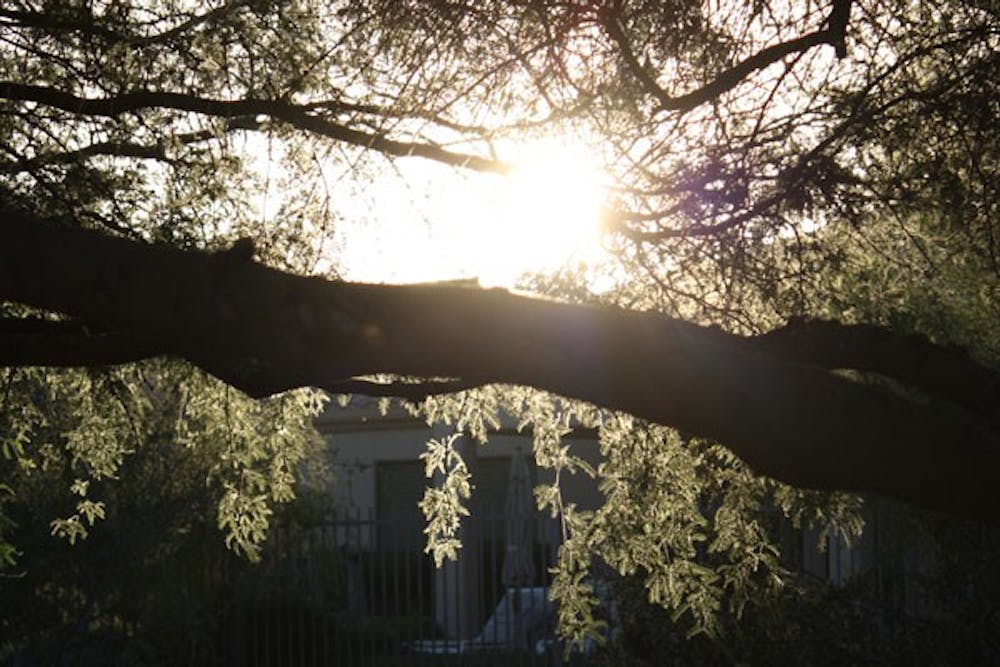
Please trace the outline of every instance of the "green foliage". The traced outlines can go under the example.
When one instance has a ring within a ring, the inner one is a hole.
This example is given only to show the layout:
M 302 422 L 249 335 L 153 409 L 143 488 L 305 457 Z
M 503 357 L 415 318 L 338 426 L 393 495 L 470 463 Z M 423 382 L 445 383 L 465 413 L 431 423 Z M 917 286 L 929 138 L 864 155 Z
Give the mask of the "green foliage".
M 950 664 L 989 664 L 997 649 L 998 618 L 993 610 L 998 578 L 992 566 L 998 535 L 996 529 L 924 515 L 878 500 L 880 512 L 892 514 L 894 531 L 879 534 L 893 543 L 882 547 L 909 553 L 934 551 L 934 557 L 924 560 L 924 569 L 907 587 L 908 604 L 898 604 L 878 593 L 889 571 L 884 558 L 879 572 L 869 571 L 837 587 L 808 577 L 791 578 L 786 585 L 759 599 L 745 614 L 722 617 L 718 635 L 687 636 L 687 627 L 659 606 L 648 603 L 643 582 L 637 575 L 614 580 L 613 588 L 621 626 L 615 640 L 598 653 L 593 664 L 640 666 L 705 664 L 784 665 L 868 664 L 873 665 Z M 933 609 L 933 613 L 919 612 L 917 600 Z
M 756 476 L 737 458 L 718 445 L 681 437 L 676 431 L 522 387 L 491 386 L 445 397 L 430 397 L 410 410 L 448 424 L 499 424 L 504 416 L 516 418 L 520 429 L 532 432 L 536 466 L 553 471 L 553 483 L 535 488 L 538 507 L 561 519 L 563 538 L 549 595 L 558 603 L 559 631 L 578 649 L 605 638 L 609 626 L 596 583 L 609 571 L 642 582 L 649 602 L 668 611 L 674 626 L 690 637 L 701 632 L 717 637 L 729 618 L 757 613 L 757 607 L 778 594 L 792 576 L 781 562 L 779 522 L 784 520 L 856 538 L 863 526 L 860 500 L 852 495 L 805 493 Z M 454 538 L 471 486 L 475 486 L 453 445 L 460 431 L 444 440 L 432 440 L 424 457 L 430 475 L 440 476 L 437 488 L 429 489 L 421 506 L 428 515 L 429 548 L 439 564 L 444 557 L 455 558 L 460 545 Z M 561 482 L 572 474 L 596 478 L 605 502 L 595 511 L 584 511 L 564 501 Z M 581 458 L 564 437 L 576 429 L 598 429 L 603 460 L 597 468 Z
M 13 425 L 24 415 L 45 415 L 24 432 L 16 458 L 5 459 L 1 471 L 13 491 L 2 496 L 3 537 L 18 549 L 18 560 L 7 559 L 0 580 L 0 595 L 15 613 L 0 614 L 0 661 L 11 660 L 14 651 L 33 664 L 47 664 L 63 660 L 99 664 L 112 658 L 156 661 L 168 655 L 185 662 L 184 652 L 207 641 L 223 619 L 218 578 L 246 567 L 237 554 L 257 561 L 276 518 L 289 523 L 289 513 L 280 509 L 298 492 L 297 515 L 304 516 L 309 504 L 328 507 L 325 489 L 330 480 L 323 466 L 325 445 L 311 425 L 324 400 L 314 392 L 296 392 L 264 402 L 252 401 L 185 365 L 164 359 L 124 368 L 83 371 L 18 370 L 8 373 L 11 390 L 0 420 Z
M 137 366 L 88 371 L 7 371 L 11 399 L 0 414 L 14 436 L 7 446 L 4 469 L 8 487 L 22 505 L 30 498 L 39 507 L 72 504 L 72 514 L 48 518 L 52 534 L 74 543 L 89 536 L 92 526 L 107 516 L 106 497 L 113 497 L 124 463 L 138 451 L 165 453 L 172 448 L 190 458 L 195 467 L 187 473 L 195 478 L 167 481 L 168 485 L 189 489 L 191 484 L 203 487 L 218 498 L 218 523 L 231 549 L 255 559 L 266 536 L 273 505 L 292 499 L 296 473 L 321 442 L 310 422 L 325 402 L 318 392 L 296 391 L 264 402 L 250 400 L 207 376 L 175 362 L 156 361 Z M 63 488 L 62 501 L 53 489 Z
M 770 330 L 796 314 L 875 324 L 961 346 L 989 364 L 1000 358 L 1000 308 L 996 13 L 983 3 L 855 1 L 848 34 L 850 58 L 833 62 L 826 47 L 794 54 L 690 112 L 664 113 L 649 83 L 671 96 L 696 90 L 768 45 L 797 38 L 824 25 L 830 3 L 631 2 L 627 3 L 258 0 L 226 3 L 16 2 L 5 22 L 0 78 L 97 98 L 135 90 L 165 91 L 213 100 L 253 99 L 302 105 L 308 116 L 351 131 L 492 155 L 501 141 L 569 131 L 604 157 L 613 188 L 606 212 L 616 289 L 597 298 L 581 276 L 538 278 L 532 286 L 565 299 L 661 312 L 747 334 Z M 110 532 L 136 547 L 136 566 L 160 562 L 218 531 L 231 551 L 258 560 L 276 513 L 322 457 L 311 423 L 325 398 L 307 389 L 257 402 L 178 362 L 159 360 L 136 365 L 86 370 L 8 369 L 0 377 L 0 592 L 10 591 L 20 566 L 44 569 L 43 553 L 73 544 L 80 572 L 97 572 Z M 697 637 L 693 655 L 729 660 L 724 637 L 748 639 L 776 613 L 769 637 L 796 625 L 776 528 L 782 520 L 851 538 L 862 530 L 859 498 L 799 491 L 759 478 L 726 449 L 662 427 L 523 387 L 488 387 L 409 405 L 413 414 L 482 442 L 509 417 L 533 437 L 535 462 L 556 480 L 535 490 L 539 506 L 561 519 L 564 541 L 553 586 L 562 630 L 579 646 L 604 634 L 595 575 L 610 570 L 666 613 L 641 610 L 673 636 Z M 21 205 L 63 223 L 185 248 L 216 249 L 241 236 L 254 237 L 262 262 L 302 273 L 336 273 L 339 224 L 366 217 L 384 161 L 372 152 L 255 112 L 236 118 L 159 107 L 101 116 L 7 99 L 0 109 L 0 203 Z M 430 441 L 423 461 L 438 484 L 424 496 L 429 551 L 438 563 L 458 553 L 457 529 L 474 485 L 451 436 Z M 74 577 L 40 583 L 42 615 L 66 608 L 86 619 L 96 607 L 120 608 Z M 595 477 L 606 502 L 591 513 L 564 501 L 560 483 L 573 474 Z M 596 467 L 577 455 L 566 436 L 576 428 L 596 431 L 604 460 Z M 831 615 L 844 637 L 858 627 L 845 604 Z M 95 633 L 122 627 L 113 613 L 95 621 Z M 608 25 L 621 29 L 633 57 L 609 34 Z M 768 663 L 774 651 L 751 654 Z
M 468 510 L 462 503 L 471 496 L 470 474 L 460 454 L 453 445 L 459 437 L 458 432 L 440 440 L 432 439 L 428 441 L 427 450 L 421 456 L 425 463 L 426 477 L 441 476 L 440 484 L 426 489 L 419 506 L 427 518 L 428 524 L 424 531 L 428 537 L 425 551 L 432 554 L 439 568 L 446 557 L 454 561 L 462 544 L 457 536 L 461 517 L 469 514 Z

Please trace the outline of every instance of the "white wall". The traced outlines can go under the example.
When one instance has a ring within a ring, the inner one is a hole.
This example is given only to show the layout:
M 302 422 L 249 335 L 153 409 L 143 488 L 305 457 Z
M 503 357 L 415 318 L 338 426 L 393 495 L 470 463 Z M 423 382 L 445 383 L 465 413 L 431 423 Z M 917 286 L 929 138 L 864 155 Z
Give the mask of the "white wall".
M 332 403 L 316 424 L 335 450 L 338 475 L 334 494 L 341 506 L 366 512 L 376 506 L 376 465 L 381 462 L 416 461 L 425 450 L 428 439 L 444 437 L 451 432 L 445 427 L 430 427 L 397 409 L 384 416 L 379 414 L 374 403 L 370 402 L 342 408 Z M 490 433 L 488 444 L 479 446 L 466 446 L 462 449 L 475 484 L 476 459 L 510 458 L 519 447 L 530 462 L 533 457 L 531 435 L 507 432 Z M 562 477 L 564 499 L 586 509 L 596 509 L 602 501 L 595 482 L 582 474 Z M 565 439 L 577 454 L 595 466 L 600 456 L 597 439 L 591 434 L 585 437 L 569 436 Z M 550 471 L 540 470 L 538 476 L 538 483 L 551 483 L 553 476 Z

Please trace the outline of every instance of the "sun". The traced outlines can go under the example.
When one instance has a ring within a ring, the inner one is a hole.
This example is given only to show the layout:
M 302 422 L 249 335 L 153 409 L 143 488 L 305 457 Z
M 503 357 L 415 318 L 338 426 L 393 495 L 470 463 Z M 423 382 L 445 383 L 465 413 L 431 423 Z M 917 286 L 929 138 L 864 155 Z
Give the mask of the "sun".
M 514 287 L 524 274 L 553 272 L 563 266 L 597 263 L 603 256 L 599 218 L 608 193 L 607 178 L 594 154 L 568 138 L 560 137 L 508 143 L 498 146 L 499 158 L 514 166 L 507 175 L 460 172 L 424 161 L 402 161 L 367 183 L 364 189 L 369 201 L 345 202 L 337 242 L 329 258 L 344 279 L 366 282 L 407 283 L 476 278 L 483 287 Z
M 515 151 L 514 170 L 499 183 L 492 225 L 483 231 L 484 246 L 475 269 L 483 286 L 512 286 L 522 274 L 533 272 L 550 272 L 570 263 L 590 263 L 600 257 L 600 215 L 607 193 L 606 178 L 593 154 L 569 141 L 552 139 L 518 146 Z

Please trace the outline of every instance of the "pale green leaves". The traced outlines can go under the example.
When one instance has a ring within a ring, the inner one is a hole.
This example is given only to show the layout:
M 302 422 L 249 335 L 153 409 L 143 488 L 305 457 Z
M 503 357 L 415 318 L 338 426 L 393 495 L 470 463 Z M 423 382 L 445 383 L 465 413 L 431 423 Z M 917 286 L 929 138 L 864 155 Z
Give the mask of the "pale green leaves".
M 586 526 L 588 517 L 577 514 L 571 505 L 563 515 L 567 533 L 559 553 L 557 566 L 553 571 L 554 576 L 550 588 L 549 594 L 552 600 L 557 603 L 559 632 L 570 641 L 567 649 L 584 649 L 589 642 L 601 642 L 607 625 L 596 613 L 601 603 L 595 592 L 590 574 L 591 562 Z
M 551 471 L 553 482 L 534 489 L 538 505 L 560 519 L 563 538 L 550 594 L 558 604 L 560 632 L 578 647 L 600 639 L 606 629 L 601 618 L 601 598 L 595 594 L 594 563 L 602 561 L 621 574 L 642 577 L 649 600 L 666 608 L 690 632 L 715 632 L 720 614 L 727 610 L 739 615 L 756 593 L 779 587 L 784 577 L 776 546 L 761 518 L 768 513 L 775 486 L 756 477 L 741 461 L 722 447 L 681 438 L 675 431 L 531 389 L 519 387 L 486 387 L 454 395 L 430 398 L 415 410 L 431 422 L 484 429 L 475 437 L 480 440 L 503 415 L 516 420 L 518 431 L 532 431 L 536 465 Z M 440 564 L 445 557 L 455 557 L 460 546 L 459 524 L 471 486 L 467 470 L 457 450 L 457 434 L 441 440 L 432 440 L 424 457 L 428 475 L 438 477 L 438 485 L 428 491 L 421 506 L 428 517 L 428 550 Z M 596 478 L 605 503 L 595 511 L 582 511 L 562 496 L 562 481 L 576 473 Z M 602 461 L 597 467 L 576 453 L 567 436 L 580 427 L 598 428 Z
M 6 533 L 17 526 L 7 515 L 4 506 L 14 499 L 14 491 L 10 486 L 0 481 L 0 571 L 7 567 L 14 566 L 20 553 L 15 546 L 7 541 Z
M 427 477 L 439 476 L 441 482 L 436 486 L 427 488 L 420 506 L 428 522 L 424 532 L 428 537 L 425 552 L 433 555 L 436 565 L 440 568 L 445 558 L 455 560 L 461 545 L 459 534 L 461 517 L 469 514 L 468 509 L 462 503 L 471 496 L 470 474 L 460 454 L 454 446 L 461 434 L 455 433 L 441 439 L 428 440 L 427 451 L 420 455 L 425 464 L 425 473 Z
M 65 485 L 75 498 L 73 515 L 51 521 L 52 534 L 73 543 L 86 537 L 91 526 L 104 517 L 121 473 L 129 468 L 132 453 L 144 450 L 149 454 L 141 459 L 170 459 L 169 448 L 183 448 L 191 464 L 184 474 L 196 471 L 197 480 L 181 479 L 169 481 L 172 492 L 182 487 L 208 489 L 208 496 L 218 498 L 216 521 L 231 549 L 256 559 L 267 534 L 274 506 L 294 499 L 297 475 L 309 476 L 312 461 L 321 461 L 320 450 L 326 447 L 311 420 L 322 410 L 326 398 L 320 391 L 300 390 L 262 401 L 251 400 L 201 372 L 174 361 L 158 360 L 136 365 L 98 371 L 35 371 L 10 393 L 0 417 L 6 435 L 3 451 L 16 458 L 16 478 L 9 482 L 14 489 L 32 487 L 39 493 L 54 481 Z
M 273 513 L 265 494 L 249 495 L 243 490 L 231 485 L 227 485 L 226 491 L 218 506 L 218 525 L 226 534 L 225 540 L 227 547 L 239 553 L 245 554 L 253 562 L 259 561 L 261 546 L 266 537 L 270 518 Z
M 505 394 L 504 390 L 496 386 L 490 386 L 477 389 L 465 391 L 450 395 L 431 396 L 424 400 L 419 406 L 411 407 L 411 411 L 425 420 L 428 425 L 439 423 L 451 427 L 457 432 L 466 433 L 479 443 L 486 443 L 489 429 L 495 430 L 500 428 L 499 416 L 501 411 L 500 398 Z
M 297 390 L 262 401 L 253 400 L 210 379 L 218 396 L 188 408 L 199 426 L 193 446 L 220 449 L 218 463 L 209 470 L 209 482 L 219 482 L 225 490 L 218 509 L 218 526 L 226 533 L 226 546 L 257 561 L 269 527 L 274 504 L 288 502 L 295 498 L 296 474 L 310 450 L 324 446 L 310 421 L 322 410 L 324 403 L 321 393 L 310 390 Z
M 97 520 L 104 519 L 106 515 L 104 502 L 91 500 L 87 496 L 90 484 L 89 480 L 76 479 L 71 485 L 70 491 L 81 498 L 76 504 L 76 513 L 66 519 L 55 519 L 50 523 L 52 535 L 65 539 L 73 545 L 79 539 L 86 539 L 89 533 L 88 528 L 93 526 Z

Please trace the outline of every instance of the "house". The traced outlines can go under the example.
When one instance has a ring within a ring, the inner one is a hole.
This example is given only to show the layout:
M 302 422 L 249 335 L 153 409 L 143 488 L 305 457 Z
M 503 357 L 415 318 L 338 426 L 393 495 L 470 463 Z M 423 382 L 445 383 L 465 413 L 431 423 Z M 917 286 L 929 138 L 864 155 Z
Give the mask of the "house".
M 456 444 L 472 477 L 473 491 L 468 506 L 471 514 L 463 520 L 459 558 L 435 569 L 424 552 L 426 520 L 417 505 L 433 480 L 427 478 L 421 456 L 429 439 L 449 436 L 447 427 L 429 427 L 396 406 L 383 416 L 375 400 L 355 398 L 347 409 L 332 403 L 317 421 L 317 427 L 337 453 L 334 496 L 339 515 L 344 522 L 334 540 L 355 550 L 359 559 L 378 557 L 379 576 L 357 577 L 349 596 L 355 614 L 377 613 L 381 616 L 425 615 L 434 619 L 434 631 L 455 642 L 479 637 L 494 618 L 505 593 L 502 578 L 509 518 L 506 514 L 512 459 L 523 456 L 530 474 L 530 487 L 552 481 L 551 473 L 534 467 L 531 433 L 519 433 L 511 426 L 491 433 L 485 446 L 463 436 Z M 562 533 L 557 520 L 535 510 L 532 551 L 534 587 L 547 587 Z M 565 500 L 586 509 L 596 509 L 602 501 L 595 481 L 581 474 L 560 480 Z M 596 463 L 599 451 L 596 433 L 585 433 L 567 436 L 575 454 Z
M 430 427 L 397 407 L 381 415 L 377 401 L 357 398 L 345 409 L 332 403 L 316 423 L 337 454 L 334 493 L 337 512 L 326 539 L 346 556 L 345 615 L 350 618 L 401 619 L 402 626 L 385 641 L 385 651 L 424 650 L 459 652 L 470 646 L 492 644 L 532 650 L 552 637 L 552 626 L 542 627 L 544 613 L 513 615 L 504 606 L 515 600 L 544 600 L 562 534 L 557 520 L 537 511 L 533 517 L 532 580 L 513 594 L 501 575 L 507 550 L 506 535 L 510 518 L 506 513 L 512 462 L 518 456 L 526 457 L 532 486 L 553 481 L 548 472 L 533 466 L 531 433 L 518 433 L 512 426 L 490 433 L 486 446 L 464 437 L 455 443 L 471 473 L 474 487 L 469 516 L 464 518 L 459 559 L 436 569 L 425 552 L 425 520 L 418 506 L 425 489 L 435 481 L 426 477 L 421 456 L 429 439 L 449 436 L 448 427 Z M 920 602 L 908 575 L 915 566 L 914 556 L 891 545 L 886 538 L 896 522 L 875 502 L 868 507 L 867 528 L 859 539 L 849 543 L 835 533 L 824 537 L 815 529 L 782 528 L 782 551 L 788 565 L 805 577 L 825 585 L 843 586 L 860 575 L 873 576 L 876 602 L 913 613 Z M 593 479 L 578 475 L 560 480 L 564 498 L 582 509 L 597 509 L 603 500 Z M 584 432 L 566 436 L 575 454 L 595 464 L 600 460 L 596 433 Z M 534 619 L 517 625 L 519 617 Z

